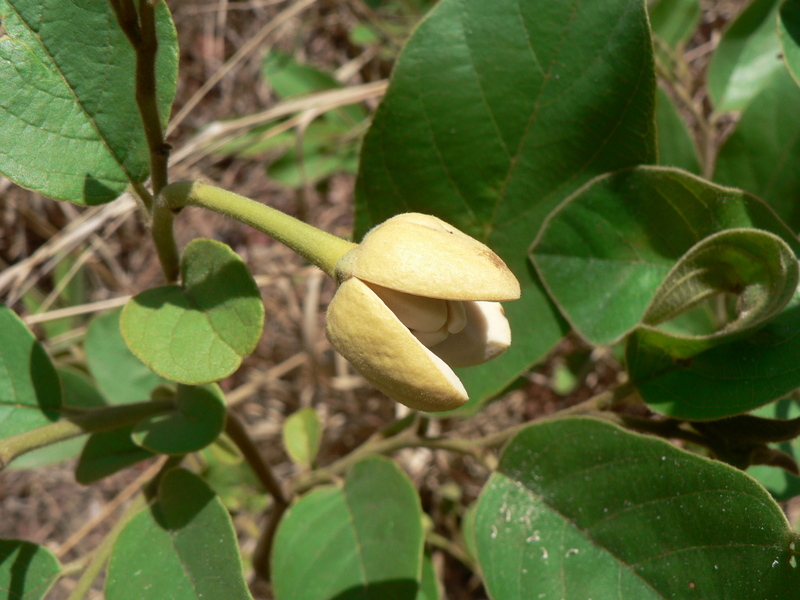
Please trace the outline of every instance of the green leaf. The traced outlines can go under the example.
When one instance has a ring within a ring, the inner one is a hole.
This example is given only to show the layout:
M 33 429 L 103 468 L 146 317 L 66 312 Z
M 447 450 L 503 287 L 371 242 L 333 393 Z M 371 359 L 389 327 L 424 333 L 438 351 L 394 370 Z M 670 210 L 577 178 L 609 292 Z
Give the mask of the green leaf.
M 282 431 L 283 443 L 287 453 L 293 462 L 307 468 L 311 468 L 318 453 L 322 434 L 322 427 L 316 411 L 312 408 L 303 408 L 294 413 L 287 418 Z
M 725 32 L 714 54 L 708 73 L 708 85 L 711 98 L 717 111 L 730 111 L 743 109 L 750 103 L 775 72 L 784 68 L 781 59 L 781 49 L 777 34 L 776 22 L 779 0 L 754 0 Z
M 785 62 L 795 81 L 800 84 L 800 1 L 796 0 L 785 0 L 781 6 L 779 11 L 778 32 L 779 38 L 783 52 Z
M 397 62 L 389 88 L 364 141 L 356 190 L 356 230 L 362 236 L 368 228 L 400 212 L 413 211 L 434 214 L 490 246 L 507 264 L 522 283 L 522 299 L 505 307 L 516 340 L 507 353 L 486 365 L 458 371 L 472 399 L 467 411 L 514 380 L 520 372 L 539 359 L 561 338 L 566 328 L 526 262 L 526 251 L 547 214 L 579 186 L 600 173 L 655 160 L 655 82 L 651 43 L 644 2 L 633 0 L 570 3 L 536 0 L 520 3 L 515 0 L 442 0 L 416 29 Z
M 422 565 L 420 587 L 415 600 L 440 600 L 439 582 L 429 553 L 425 552 L 422 559 Z
M 159 487 L 158 500 L 150 510 L 145 510 L 133 518 L 122 531 L 115 545 L 109 564 L 105 591 L 107 600 L 163 600 L 168 597 L 172 600 L 252 600 L 243 576 L 241 560 L 231 519 L 219 500 L 205 483 L 195 475 L 183 469 L 173 469 L 164 475 Z
M 167 286 L 146 290 L 130 300 L 123 310 L 120 323 L 123 337 L 131 351 L 155 372 L 170 380 L 191 385 L 214 382 L 226 377 L 238 369 L 243 358 L 253 352 L 263 331 L 264 309 L 259 290 L 243 261 L 227 245 L 209 239 L 195 239 L 185 249 L 181 263 L 183 286 Z
M 741 188 L 758 196 L 771 205 L 782 219 L 795 231 L 800 231 L 800 135 L 800 89 L 784 68 L 779 70 L 764 85 L 751 104 L 745 109 L 736 128 L 720 149 L 713 178 L 717 183 Z
M 144 460 L 151 458 L 154 454 L 134 443 L 131 436 L 134 426 L 129 426 L 118 429 L 92 434 L 87 441 L 79 458 L 75 473 L 76 481 L 84 485 L 88 485 Z
M 93 408 L 106 406 L 105 400 L 88 378 L 76 371 L 61 368 L 56 370 L 60 378 L 63 394 L 63 406 L 86 408 Z M 17 458 L 11 463 L 10 468 L 16 468 L 31 469 L 58 462 L 74 457 L 80 453 L 86 441 L 86 435 L 75 438 L 51 445 L 42 447 L 22 455 Z
M 133 429 L 132 436 L 135 443 L 152 452 L 177 455 L 198 451 L 212 443 L 224 431 L 226 416 L 226 404 L 224 394 L 217 384 L 202 386 L 178 385 L 176 399 L 177 411 L 152 417 L 140 423 Z
M 639 167 L 600 177 L 589 184 L 551 215 L 531 250 L 531 257 L 551 295 L 575 329 L 595 344 L 606 344 L 618 340 L 639 324 L 665 278 L 686 253 L 705 238 L 729 229 L 760 229 L 777 235 L 790 247 L 795 255 L 800 255 L 800 246 L 792 233 L 763 202 L 746 193 L 717 186 L 679 170 L 657 167 Z
M 121 308 L 95 317 L 88 328 L 84 344 L 89 370 L 103 394 L 111 404 L 139 402 L 148 399 L 152 390 L 157 386 L 169 382 L 151 370 L 129 350 L 122 336 L 120 328 L 120 320 Z
M 685 41 L 691 36 L 700 20 L 701 12 L 698 0 L 656 0 L 648 3 L 651 26 L 654 34 L 670 48 L 674 48 L 680 43 Z
M 15 540 L 0 540 L 0 599 L 5 600 L 42 600 L 56 580 L 61 570 L 61 566 L 55 556 L 47 549 L 27 541 Z
M 6 437 L 34 429 L 50 423 L 58 418 L 57 410 L 62 406 L 62 392 L 59 377 L 50 359 L 30 331 L 13 311 L 4 305 L 0 305 L 0 438 Z
M 415 600 L 419 589 L 423 543 L 422 516 L 419 498 L 411 482 L 395 463 L 381 457 L 371 457 L 356 463 L 347 475 L 343 488 L 331 487 L 319 488 L 296 501 L 284 515 L 276 535 L 272 559 L 273 591 L 277 600 L 340 600 L 360 598 L 372 598 L 384 600 Z
M 800 478 L 793 475 L 781 468 L 763 465 L 757 465 L 749 468 L 746 472 L 762 484 L 772 495 L 778 501 L 785 501 L 796 496 L 800 495 Z M 800 417 L 800 404 L 797 400 L 790 398 L 784 398 L 776 402 L 753 411 L 753 415 L 771 419 L 795 419 Z M 800 438 L 795 438 L 794 440 L 773 444 L 773 448 L 784 452 L 796 460 L 800 460 Z
M 0 78 L 4 83 L 0 92 L 0 136 L 3 140 L 3 151 L 0 155 L 0 172 L 23 187 L 57 199 L 90 205 L 107 202 L 119 196 L 129 184 L 142 182 L 148 177 L 149 155 L 140 115 L 135 99 L 135 52 L 118 25 L 110 3 L 103 0 L 88 0 L 78 3 L 67 0 L 0 0 L 0 20 L 6 33 L 0 37 Z M 159 52 L 156 67 L 159 111 L 163 122 L 167 120 L 176 88 L 178 56 L 177 37 L 166 2 L 159 2 L 156 7 Z
M 633 600 L 718 600 L 757 597 L 761 600 L 783 600 L 800 585 L 800 571 L 795 568 L 798 536 L 792 532 L 780 508 L 754 479 L 724 464 L 683 451 L 663 440 L 634 434 L 602 421 L 581 418 L 555 420 L 525 428 L 505 448 L 498 469 L 480 495 L 476 526 L 478 555 L 490 597 L 505 600 L 537 598 L 572 600 L 600 599 Z
M 658 90 L 656 120 L 658 132 L 659 164 L 680 168 L 695 174 L 700 174 L 701 170 L 696 146 L 688 130 L 685 122 L 679 113 L 670 96 L 659 86 Z

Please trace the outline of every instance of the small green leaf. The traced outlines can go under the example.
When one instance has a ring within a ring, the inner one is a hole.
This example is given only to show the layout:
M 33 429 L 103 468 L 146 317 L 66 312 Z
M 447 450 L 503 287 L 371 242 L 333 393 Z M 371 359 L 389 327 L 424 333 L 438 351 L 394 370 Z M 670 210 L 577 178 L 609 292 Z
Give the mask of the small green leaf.
M 0 21 L 5 31 L 0 37 L 0 79 L 5 83 L 0 90 L 0 136 L 3 140 L 3 151 L 0 155 L 0 172 L 22 186 L 53 198 L 89 205 L 107 202 L 119 196 L 129 184 L 142 182 L 148 177 L 149 155 L 143 127 L 135 96 L 136 57 L 133 48 L 118 24 L 109 2 L 94 0 L 77 3 L 67 0 L 0 0 Z M 159 113 L 164 124 L 167 120 L 176 88 L 178 56 L 177 37 L 166 1 L 156 4 L 156 24 L 159 50 L 156 63 Z
M 89 370 L 103 394 L 111 404 L 139 402 L 149 399 L 152 389 L 168 381 L 151 370 L 129 350 L 122 336 L 120 328 L 120 319 L 121 309 L 117 309 L 95 317 L 89 325 L 84 344 Z
M 719 150 L 713 180 L 721 184 L 740 188 L 756 195 L 771 205 L 781 218 L 795 231 L 800 231 L 800 125 L 800 87 L 782 67 L 768 80 L 753 101 L 744 111 L 736 128 Z
M 164 475 L 159 487 L 158 500 L 151 509 L 142 511 L 125 526 L 116 543 L 110 560 L 105 590 L 107 600 L 195 600 L 252 600 L 243 576 L 241 560 L 231 519 L 221 502 L 199 477 L 183 469 L 173 469 Z
M 531 250 L 531 257 L 552 297 L 576 330 L 596 344 L 610 343 L 619 339 L 640 324 L 659 287 L 678 262 L 697 244 L 708 237 L 730 229 L 760 229 L 776 235 L 799 256 L 800 246 L 792 233 L 763 202 L 743 192 L 716 186 L 682 171 L 658 167 L 639 167 L 600 177 L 589 184 L 550 216 Z
M 659 86 L 657 98 L 657 110 L 656 114 L 658 134 L 659 164 L 680 168 L 695 174 L 700 174 L 700 166 L 696 146 L 690 135 L 685 122 L 679 113 L 671 97 Z
M 785 62 L 795 81 L 800 84 L 800 1 L 796 0 L 785 0 L 780 8 L 779 15 L 779 27 L 778 31 Z
M 749 104 L 775 72 L 784 68 L 781 58 L 781 49 L 777 34 L 776 22 L 780 0 L 754 0 L 725 32 L 714 54 L 708 73 L 708 85 L 711 98 L 718 111 L 741 110 Z
M 211 444 L 224 431 L 226 415 L 226 406 L 224 394 L 217 384 L 202 386 L 191 386 L 179 385 L 175 399 L 177 407 L 176 411 L 152 417 L 138 424 L 133 430 L 132 436 L 135 443 L 144 448 L 153 452 L 176 455 L 197 451 Z
M 655 82 L 652 47 L 645 3 L 637 0 L 607 0 L 592 2 L 554 2 L 550 0 L 441 0 L 418 26 L 396 63 L 390 85 L 364 140 L 356 189 L 356 235 L 400 212 L 415 211 L 436 215 L 483 242 L 497 252 L 521 282 L 522 297 L 505 308 L 516 341 L 504 355 L 484 365 L 457 370 L 472 399 L 463 411 L 475 410 L 483 400 L 503 389 L 531 364 L 542 358 L 564 334 L 566 327 L 524 257 L 544 218 L 565 198 L 594 176 L 632 165 L 656 161 L 654 114 Z
M 315 410 L 311 408 L 305 408 L 297 411 L 287 418 L 282 431 L 284 446 L 290 458 L 296 463 L 307 468 L 311 468 L 319 450 L 322 432 L 320 420 Z
M 476 525 L 478 556 L 490 597 L 504 600 L 613 598 L 619 600 L 714 600 L 735 599 L 783 600 L 800 586 L 800 570 L 796 569 L 798 535 L 792 532 L 782 511 L 759 484 L 740 471 L 682 450 L 663 440 L 634 434 L 602 421 L 581 418 L 555 420 L 525 428 L 505 448 L 498 469 L 480 495 Z
M 105 400 L 88 378 L 76 371 L 61 368 L 57 370 L 61 382 L 63 393 L 63 405 L 68 407 L 89 408 L 101 407 L 106 405 Z M 26 469 L 35 468 L 72 458 L 80 453 L 86 441 L 86 436 L 81 436 L 63 442 L 39 448 L 18 457 L 11 463 L 10 468 L 21 468 Z
M 153 288 L 139 294 L 129 301 L 122 313 L 120 322 L 123 336 L 131 351 L 155 372 L 170 380 L 191 385 L 214 382 L 232 374 L 255 348 L 263 330 L 264 308 L 258 288 L 243 261 L 227 245 L 209 239 L 195 239 L 185 249 L 181 263 L 183 285 Z
M 419 590 L 423 543 L 422 516 L 419 498 L 412 483 L 396 464 L 382 457 L 371 457 L 356 463 L 347 475 L 343 488 L 327 487 L 315 490 L 295 502 L 284 515 L 276 535 L 272 559 L 273 591 L 277 600 L 327 600 L 368 597 L 389 600 L 415 600 Z
M 79 458 L 75 473 L 76 481 L 84 485 L 88 485 L 144 460 L 151 458 L 155 455 L 148 450 L 142 448 L 133 441 L 131 436 L 134 426 L 128 426 L 118 429 L 92 434 L 87 441 Z
M 0 438 L 6 437 L 34 429 L 55 421 L 58 417 L 57 411 L 62 405 L 62 392 L 59 377 L 50 359 L 30 331 L 13 311 L 4 305 L 0 305 Z
M 665 44 L 670 48 L 674 48 L 680 43 L 685 41 L 691 36 L 700 20 L 701 12 L 698 0 L 655 0 L 648 3 L 651 26 L 654 34 Z
M 0 540 L 0 597 L 4 600 L 42 600 L 55 582 L 61 570 L 61 566 L 55 556 L 47 549 L 27 541 L 15 540 Z

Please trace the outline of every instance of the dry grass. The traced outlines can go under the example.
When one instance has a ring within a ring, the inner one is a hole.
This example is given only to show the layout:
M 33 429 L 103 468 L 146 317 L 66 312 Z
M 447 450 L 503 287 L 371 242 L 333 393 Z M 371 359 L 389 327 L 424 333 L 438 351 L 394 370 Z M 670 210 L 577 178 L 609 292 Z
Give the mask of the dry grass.
M 351 229 L 353 178 L 337 174 L 322 186 L 308 186 L 296 192 L 278 186 L 266 176 L 263 160 L 220 156 L 213 152 L 213 144 L 254 124 L 278 123 L 280 117 L 296 116 L 298 126 L 342 98 L 325 93 L 295 105 L 277 100 L 261 78 L 261 61 L 267 48 L 275 47 L 337 75 L 348 93 L 374 110 L 402 38 L 417 18 L 407 10 L 379 16 L 360 0 L 174 0 L 170 4 L 181 39 L 181 75 L 170 142 L 175 146 L 172 180 L 200 177 L 298 216 L 323 229 L 346 236 Z M 295 470 L 279 443 L 284 418 L 302 406 L 315 406 L 326 426 L 319 463 L 325 464 L 345 454 L 396 417 L 396 406 L 371 388 L 331 351 L 323 332 L 323 311 L 334 290 L 331 283 L 291 252 L 263 235 L 215 214 L 188 209 L 177 220 L 177 236 L 181 247 L 194 237 L 211 237 L 225 242 L 243 257 L 260 283 L 268 318 L 263 339 L 242 370 L 221 383 L 281 478 Z M 106 303 L 84 307 L 72 330 L 47 344 L 59 362 L 76 364 L 84 359 L 79 345 L 90 315 L 160 281 L 161 275 L 153 248 L 129 198 L 98 208 L 84 209 L 42 198 L 0 179 L 0 293 L 42 336 L 42 317 L 29 314 L 19 298 L 32 289 L 57 310 L 54 271 L 66 255 L 81 262 L 88 287 L 82 303 Z M 131 484 L 151 467 L 147 462 L 86 488 L 75 483 L 68 463 L 31 472 L 9 471 L 0 476 L 0 537 L 22 538 L 47 545 L 65 561 L 76 560 L 97 546 L 125 501 Z M 552 392 L 552 372 L 570 356 L 586 350 L 576 338 L 565 339 L 548 362 L 528 377 L 528 383 L 468 422 L 442 421 L 432 426 L 469 435 L 484 434 L 574 403 L 614 384 L 619 366 L 607 355 L 594 355 L 577 390 L 565 399 Z M 467 503 L 476 498 L 487 475 L 485 468 L 468 459 L 426 450 L 407 450 L 396 456 L 420 489 L 424 505 L 442 536 L 457 540 L 460 515 Z M 743 2 L 705 2 L 706 22 L 688 48 L 698 79 L 721 26 Z M 479 581 L 446 551 L 434 550 L 435 562 L 451 600 L 485 597 Z M 233 515 L 245 554 L 250 551 L 264 519 L 262 514 L 241 509 Z M 380 47 L 362 48 L 349 42 L 348 31 L 363 21 L 374 24 L 382 36 Z M 58 584 L 51 598 L 66 598 L 75 582 L 67 578 Z M 707 110 L 702 85 L 690 90 L 699 111 Z M 257 598 L 269 597 L 269 588 L 257 587 Z M 97 526 L 88 531 L 81 528 L 94 518 Z

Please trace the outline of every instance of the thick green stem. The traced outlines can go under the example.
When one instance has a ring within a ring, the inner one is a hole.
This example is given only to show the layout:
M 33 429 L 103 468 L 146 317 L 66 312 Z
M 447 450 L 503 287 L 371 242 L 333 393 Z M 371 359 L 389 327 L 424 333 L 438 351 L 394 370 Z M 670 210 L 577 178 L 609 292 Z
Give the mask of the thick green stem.
M 156 203 L 152 215 L 151 234 L 155 244 L 166 282 L 170 284 L 177 281 L 180 273 L 180 257 L 173 231 L 174 214 L 171 210 Z
M 88 433 L 110 430 L 134 424 L 155 415 L 174 410 L 175 405 L 173 400 L 155 400 L 139 403 L 113 406 L 91 410 L 77 416 L 0 440 L 0 470 L 6 467 L 15 458 L 29 451 Z
M 270 207 L 240 195 L 201 182 L 178 182 L 169 185 L 163 189 L 157 203 L 174 210 L 190 205 L 203 207 L 243 222 L 269 235 L 287 246 L 320 268 L 330 276 L 335 278 L 335 265 L 342 256 L 358 245 L 323 231 Z

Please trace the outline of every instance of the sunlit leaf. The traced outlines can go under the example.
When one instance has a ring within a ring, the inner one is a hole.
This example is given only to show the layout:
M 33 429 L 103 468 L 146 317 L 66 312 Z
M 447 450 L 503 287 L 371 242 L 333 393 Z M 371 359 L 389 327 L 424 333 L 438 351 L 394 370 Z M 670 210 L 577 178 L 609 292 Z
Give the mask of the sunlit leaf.
M 243 576 L 241 560 L 231 519 L 221 502 L 199 477 L 183 469 L 173 469 L 164 475 L 158 489 L 158 500 L 152 507 L 141 512 L 126 525 L 116 542 L 109 565 L 105 591 L 107 600 L 217 600 L 252 600 Z
M 780 0 L 754 0 L 739 16 L 724 33 L 720 42 L 715 51 L 708 73 L 708 87 L 711 98 L 718 111 L 741 110 L 749 104 L 775 72 L 784 68 L 781 58 L 781 49 L 777 34 L 776 21 Z
M 342 487 L 319 488 L 296 501 L 284 515 L 275 538 L 272 562 L 274 593 L 277 600 L 342 600 L 346 598 L 379 598 L 389 600 L 416 600 L 419 588 L 423 538 L 421 508 L 416 491 L 406 475 L 392 462 L 381 457 L 371 457 L 356 463 L 349 472 Z
M 62 392 L 59 377 L 50 359 L 33 335 L 13 311 L 4 305 L 0 305 L 0 438 L 24 432 L 47 424 L 59 418 L 57 411 L 62 405 Z
M 51 587 L 55 582 L 61 570 L 61 566 L 55 556 L 44 547 L 23 540 L 0 540 L 0 599 L 5 600 L 43 600 Z
M 135 296 L 124 308 L 120 322 L 123 337 L 133 353 L 153 370 L 167 379 L 191 385 L 217 381 L 231 374 L 240 366 L 242 359 L 254 351 L 263 330 L 264 308 L 257 285 L 242 260 L 226 245 L 210 239 L 195 239 L 185 248 L 181 263 L 182 286 L 173 285 L 149 289 Z
M 526 262 L 526 251 L 547 214 L 579 186 L 598 174 L 655 160 L 654 98 L 655 82 L 651 42 L 644 2 L 632 0 L 569 3 L 537 0 L 521 3 L 514 0 L 442 0 L 419 25 L 397 61 L 390 86 L 364 141 L 356 190 L 357 233 L 362 236 L 368 228 L 399 212 L 413 211 L 434 214 L 493 247 L 522 282 L 522 299 L 506 306 L 515 340 L 508 352 L 489 364 L 458 371 L 473 400 L 465 410 L 473 410 L 480 401 L 502 389 L 530 364 L 540 359 L 562 335 L 566 328 Z
M 490 597 L 500 600 L 613 598 L 617 600 L 722 600 L 757 597 L 762 600 L 785 600 L 800 584 L 800 571 L 796 567 L 798 536 L 792 532 L 782 511 L 758 483 L 734 468 L 681 450 L 664 440 L 633 434 L 607 423 L 590 419 L 562 419 L 531 426 L 516 436 L 505 449 L 499 466 L 480 496 L 476 525 L 478 555 Z
M 5 34 L 0 37 L 0 107 L 0 136 L 3 140 L 3 151 L 0 155 L 0 172 L 23 187 L 54 198 L 89 205 L 107 202 L 119 196 L 129 184 L 143 182 L 149 174 L 149 155 L 140 114 L 135 97 L 136 59 L 134 49 L 117 23 L 110 3 L 104 0 L 87 0 L 77 3 L 67 0 L 0 0 L 0 18 Z M 157 69 L 158 104 L 162 121 L 166 123 L 176 88 L 178 53 L 176 33 L 166 1 L 156 3 L 158 44 Z

